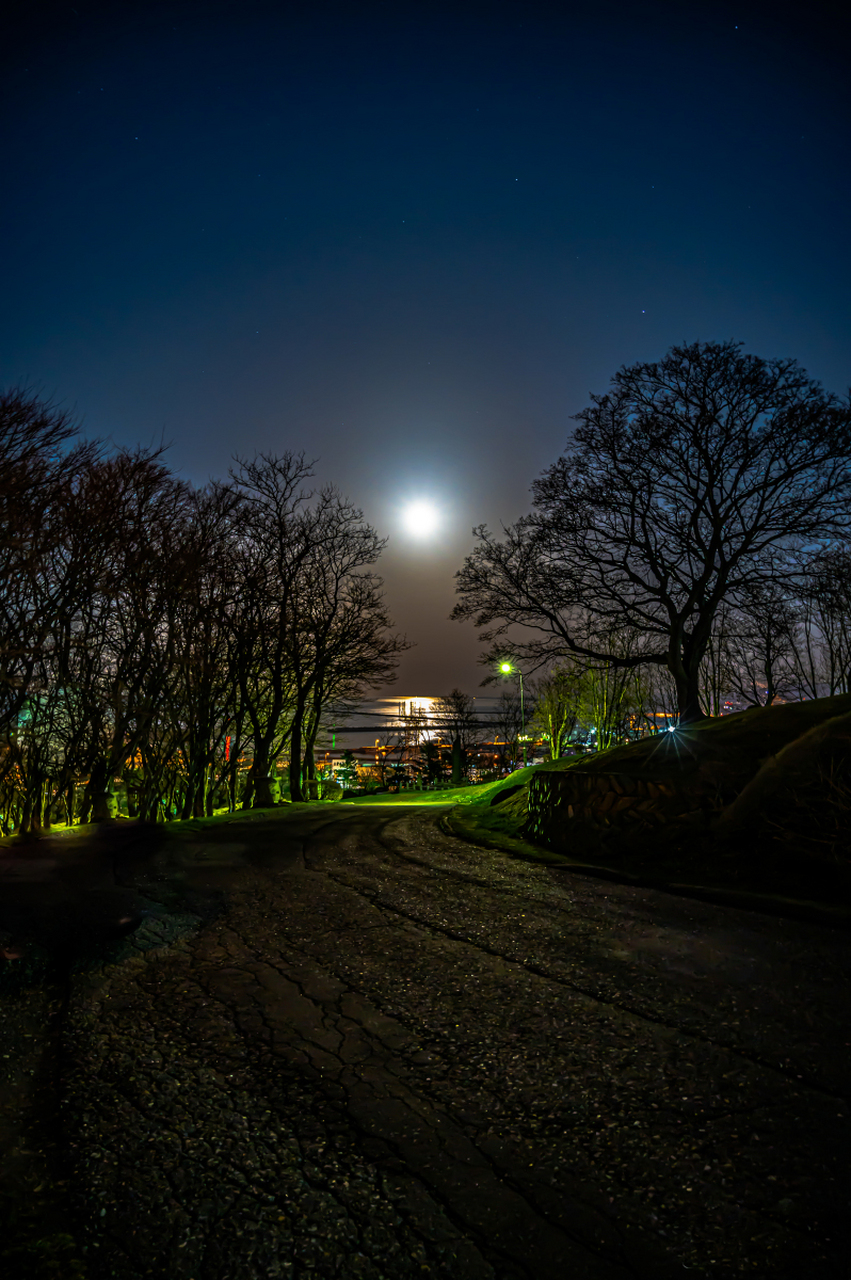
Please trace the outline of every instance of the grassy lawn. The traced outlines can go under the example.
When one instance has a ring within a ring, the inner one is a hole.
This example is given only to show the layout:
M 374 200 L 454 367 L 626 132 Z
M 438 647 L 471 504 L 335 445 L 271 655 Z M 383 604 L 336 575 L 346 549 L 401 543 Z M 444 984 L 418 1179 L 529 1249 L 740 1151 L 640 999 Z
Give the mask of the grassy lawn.
M 494 782 L 443 789 L 438 791 L 424 791 L 408 790 L 397 793 L 383 793 L 355 797 L 341 802 L 346 804 L 367 805 L 444 805 L 467 804 L 489 804 L 497 789 L 504 785 L 504 779 Z

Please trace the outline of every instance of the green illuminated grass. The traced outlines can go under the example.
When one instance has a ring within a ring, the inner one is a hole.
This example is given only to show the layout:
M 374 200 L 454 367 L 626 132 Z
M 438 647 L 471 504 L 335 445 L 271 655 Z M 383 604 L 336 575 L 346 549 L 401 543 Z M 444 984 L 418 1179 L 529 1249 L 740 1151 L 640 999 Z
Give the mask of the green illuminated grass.
M 532 766 L 516 771 L 505 778 L 486 783 L 450 788 L 438 791 L 419 791 L 409 790 L 394 794 L 385 793 L 355 798 L 342 802 L 348 804 L 373 805 L 377 804 L 414 805 L 466 805 L 489 806 L 497 802 L 496 797 L 506 790 L 514 790 L 519 786 L 527 787 L 529 779 L 536 769 L 549 766 Z M 570 762 L 566 760 L 557 762 L 558 766 L 565 766 Z

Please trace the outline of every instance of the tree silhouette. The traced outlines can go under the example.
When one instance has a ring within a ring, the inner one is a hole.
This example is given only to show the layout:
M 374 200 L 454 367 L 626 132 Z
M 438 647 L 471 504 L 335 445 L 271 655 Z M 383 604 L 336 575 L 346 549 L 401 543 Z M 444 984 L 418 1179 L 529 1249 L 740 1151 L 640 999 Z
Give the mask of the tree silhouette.
M 609 391 L 576 416 L 578 424 L 565 454 L 533 484 L 534 511 L 496 539 L 483 525 L 475 531 L 479 544 L 458 574 L 457 619 L 474 619 L 490 642 L 518 627 L 526 631 L 520 642 L 512 632 L 512 650 L 535 663 L 571 654 L 620 666 L 656 664 L 666 667 L 675 683 L 681 720 L 700 719 L 699 672 L 721 603 L 740 604 L 760 586 L 801 581 L 801 552 L 848 529 L 851 518 L 851 409 L 827 393 L 790 359 L 766 360 L 743 353 L 736 342 L 675 346 L 661 362 L 620 369 Z M 630 655 L 609 653 L 604 639 L 612 627 L 626 627 L 641 640 Z

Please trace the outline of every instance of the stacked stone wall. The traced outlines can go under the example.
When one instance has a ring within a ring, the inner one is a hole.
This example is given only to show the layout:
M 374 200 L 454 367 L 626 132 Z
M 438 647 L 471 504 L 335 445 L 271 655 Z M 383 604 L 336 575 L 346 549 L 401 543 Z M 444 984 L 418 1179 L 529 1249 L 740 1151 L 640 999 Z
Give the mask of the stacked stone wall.
M 554 772 L 544 771 L 535 774 L 529 784 L 527 834 L 537 841 L 555 847 L 568 847 L 576 840 L 603 843 L 609 834 L 648 836 L 672 825 L 703 828 L 717 807 L 717 787 L 703 784 L 692 776 L 680 783 L 669 780 L 652 780 L 615 772 L 598 773 L 576 770 Z

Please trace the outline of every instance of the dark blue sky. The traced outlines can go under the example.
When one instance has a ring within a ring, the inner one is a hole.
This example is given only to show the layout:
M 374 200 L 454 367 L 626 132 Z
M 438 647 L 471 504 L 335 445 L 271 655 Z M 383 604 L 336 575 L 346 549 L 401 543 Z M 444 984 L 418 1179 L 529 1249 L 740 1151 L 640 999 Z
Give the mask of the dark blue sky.
M 592 4 L 334 4 L 174 3 L 40 5 L 29 0 L 4 37 L 1 382 L 27 382 L 79 411 L 86 431 L 124 444 L 168 440 L 172 464 L 196 483 L 225 472 L 235 451 L 303 449 L 392 542 L 381 564 L 395 621 L 419 645 L 403 661 L 398 693 L 436 694 L 458 684 L 474 693 L 480 677 L 473 629 L 446 622 L 473 523 L 512 521 L 528 507 L 530 482 L 566 445 L 571 417 L 620 365 L 660 357 L 674 342 L 735 338 L 761 356 L 794 356 L 831 391 L 848 387 L 851 344 L 847 35 L 817 6 Z M 442 532 L 426 546 L 407 541 L 397 519 L 401 503 L 429 495 L 444 511 Z

